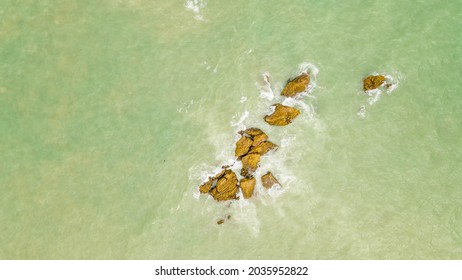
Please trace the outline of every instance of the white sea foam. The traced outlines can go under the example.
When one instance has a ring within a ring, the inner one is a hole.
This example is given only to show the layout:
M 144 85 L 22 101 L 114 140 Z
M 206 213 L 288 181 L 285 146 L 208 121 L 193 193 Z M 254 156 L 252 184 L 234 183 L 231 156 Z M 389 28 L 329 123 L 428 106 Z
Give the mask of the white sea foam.
M 236 129 L 236 131 L 245 130 L 246 128 L 245 124 L 244 126 L 244 122 L 249 116 L 249 112 L 247 111 L 245 111 L 241 114 L 234 115 L 230 123 L 230 125 Z M 237 121 L 235 120 L 238 119 Z
M 195 19 L 201 21 L 203 21 L 204 20 L 204 16 L 201 14 L 201 10 L 206 7 L 207 4 L 205 0 L 187 0 L 184 5 L 186 8 L 186 9 L 190 10 L 195 13 Z
M 192 99 L 188 102 L 183 102 L 181 106 L 176 109 L 177 112 L 180 113 L 188 113 L 190 108 L 194 105 L 194 99 Z
M 366 107 L 365 105 L 361 105 L 359 111 L 357 113 L 358 116 L 362 118 L 365 118 L 366 116 Z
M 319 70 L 317 66 L 312 63 L 306 62 L 304 62 L 299 65 L 299 71 L 298 75 L 303 74 L 301 73 L 306 73 L 310 75 L 310 82 L 306 90 L 306 93 L 310 94 L 313 92 L 317 85 L 317 76 L 319 72 Z
M 270 74 L 267 72 L 266 72 L 262 74 L 263 78 L 263 84 L 261 85 L 259 85 L 260 93 L 260 97 L 264 99 L 266 99 L 270 101 L 274 99 L 274 94 L 271 88 L 270 78 Z
M 367 93 L 370 97 L 369 96 L 368 101 L 369 105 L 373 105 L 374 104 L 380 99 L 380 94 L 381 96 L 382 92 L 380 89 L 373 89 L 375 90 L 371 90 L 367 91 Z

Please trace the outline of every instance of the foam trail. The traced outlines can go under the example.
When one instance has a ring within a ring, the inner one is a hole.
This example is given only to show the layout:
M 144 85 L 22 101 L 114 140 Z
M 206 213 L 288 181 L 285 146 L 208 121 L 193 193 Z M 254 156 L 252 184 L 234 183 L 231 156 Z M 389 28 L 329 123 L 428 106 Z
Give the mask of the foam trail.
M 375 104 L 380 98 L 381 92 L 381 90 L 379 89 L 374 89 L 376 90 L 371 90 L 366 93 L 371 97 L 369 98 L 368 99 L 368 103 L 371 105 Z
M 298 75 L 303 74 L 301 73 L 306 73 L 310 75 L 310 82 L 306 90 L 307 93 L 310 94 L 313 92 L 317 85 L 317 76 L 319 72 L 319 70 L 317 66 L 312 63 L 306 62 L 299 64 L 299 71 Z
M 267 100 L 272 101 L 274 98 L 274 94 L 272 89 L 271 88 L 271 84 L 269 80 L 270 76 L 271 75 L 267 72 L 266 71 L 263 75 L 264 84 L 262 85 L 260 85 L 260 97 Z
M 365 105 L 361 105 L 361 106 L 358 112 L 357 111 L 357 115 L 361 118 L 365 118 L 366 116 L 366 107 Z
M 236 132 L 241 130 L 245 130 L 246 128 L 245 124 L 244 126 L 244 121 L 248 118 L 249 114 L 248 110 L 247 112 L 246 110 L 240 117 L 238 121 L 234 121 L 238 116 L 239 115 L 235 115 L 230 123 L 231 126 L 236 128 L 237 130 Z

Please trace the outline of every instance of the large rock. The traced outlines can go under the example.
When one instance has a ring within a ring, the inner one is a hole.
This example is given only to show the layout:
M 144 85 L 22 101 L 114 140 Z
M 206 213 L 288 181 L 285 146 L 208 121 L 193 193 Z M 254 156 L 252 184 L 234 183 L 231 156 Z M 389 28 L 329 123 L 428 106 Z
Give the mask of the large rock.
M 262 181 L 262 186 L 263 184 L 264 188 L 269 189 L 273 187 L 275 185 L 279 185 L 280 187 L 280 184 L 276 178 L 275 178 L 271 172 L 267 172 L 266 174 L 261 177 Z
M 246 156 L 242 157 L 242 164 L 241 175 L 245 177 L 251 177 L 258 167 L 259 165 L 260 159 L 260 155 L 258 154 L 247 154 Z
M 248 153 L 254 141 L 250 138 L 244 135 L 242 135 L 240 139 L 236 142 L 235 156 L 239 158 L 243 156 Z
M 278 146 L 268 141 L 268 135 L 261 130 L 257 128 L 250 128 L 243 131 L 240 131 L 241 137 L 236 143 L 235 156 L 239 159 L 248 154 L 254 153 L 258 153 L 262 155 L 268 151 L 277 147 Z
M 278 147 L 277 145 L 269 141 L 265 141 L 256 146 L 251 148 L 249 152 L 250 154 L 254 154 L 255 153 L 261 155 L 263 155 L 270 151 L 270 150 L 277 149 Z
M 381 75 L 371 75 L 363 79 L 363 90 L 366 91 L 375 89 L 379 87 L 384 84 L 385 80 L 385 76 Z
M 278 126 L 284 126 L 290 124 L 294 118 L 298 116 L 301 113 L 298 109 L 277 103 L 277 104 L 272 105 L 276 107 L 273 113 L 264 117 L 264 119 L 268 124 Z
M 246 199 L 250 198 L 253 194 L 256 183 L 256 179 L 253 177 L 249 177 L 251 178 L 245 178 L 241 179 L 240 183 L 240 187 L 244 198 Z
M 288 81 L 287 84 L 283 90 L 282 89 L 281 95 L 288 97 L 293 97 L 297 95 L 302 92 L 306 91 L 308 85 L 310 81 L 310 77 L 307 73 L 303 73 L 293 79 Z
M 219 201 L 232 199 L 236 199 L 237 197 L 236 195 L 238 191 L 238 182 L 236 174 L 231 170 L 224 170 L 213 177 L 209 178 L 209 180 L 201 185 L 199 189 L 201 193 L 208 193 L 217 200 Z

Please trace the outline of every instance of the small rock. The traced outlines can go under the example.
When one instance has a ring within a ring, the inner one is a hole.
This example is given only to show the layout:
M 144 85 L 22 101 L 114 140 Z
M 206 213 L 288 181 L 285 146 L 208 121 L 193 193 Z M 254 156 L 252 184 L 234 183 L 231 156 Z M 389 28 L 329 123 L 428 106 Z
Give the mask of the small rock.
M 310 81 L 310 77 L 307 73 L 303 73 L 291 80 L 289 80 L 287 84 L 281 93 L 281 95 L 288 97 L 293 97 L 302 92 L 306 91 L 306 89 Z
M 260 160 L 260 155 L 258 154 L 248 154 L 242 158 L 242 164 L 243 166 L 241 171 L 241 175 L 245 177 L 251 177 L 258 167 Z
M 261 177 L 262 181 L 262 186 L 263 184 L 264 188 L 269 189 L 273 187 L 275 185 L 280 185 L 280 184 L 276 178 L 275 178 L 271 172 L 267 172 L 266 174 Z
M 219 225 L 224 223 L 224 221 L 225 220 L 221 219 L 217 221 L 217 225 L 218 223 Z
M 256 182 L 256 179 L 253 177 L 249 177 L 251 178 L 245 178 L 241 179 L 240 183 L 240 187 L 244 198 L 246 199 L 250 198 L 253 194 Z
M 274 104 L 275 108 L 275 111 L 270 115 L 265 116 L 264 120 L 270 125 L 283 126 L 290 124 L 294 118 L 298 116 L 301 113 L 298 109 L 277 103 L 278 104 Z
M 375 89 L 381 86 L 385 81 L 385 76 L 381 75 L 371 75 L 363 79 L 363 90 L 366 91 Z

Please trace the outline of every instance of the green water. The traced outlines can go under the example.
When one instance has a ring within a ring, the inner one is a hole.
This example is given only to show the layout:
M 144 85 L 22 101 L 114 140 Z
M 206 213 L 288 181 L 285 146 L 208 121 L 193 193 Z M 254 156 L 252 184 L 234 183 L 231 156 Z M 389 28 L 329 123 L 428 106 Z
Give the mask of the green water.
M 0 259 L 381 259 L 462 259 L 462 84 L 459 73 L 462 66 L 462 5 L 456 1 L 217 1 L 199 1 L 198 10 L 188 9 L 186 1 L 110 0 L 96 1 L 2 0 L 0 11 Z M 233 158 L 233 146 L 238 126 L 230 125 L 249 112 L 242 125 L 261 127 L 280 148 L 262 159 L 262 172 L 269 169 L 282 181 L 284 193 L 269 194 L 257 186 L 257 195 L 248 201 L 221 204 L 204 195 L 195 197 L 202 178 Z M 286 80 L 297 73 L 302 63 L 313 63 L 319 70 L 313 95 L 304 99 L 302 114 L 288 127 L 271 127 L 261 120 L 273 102 L 260 97 L 262 73 L 269 72 L 275 96 Z M 375 72 L 388 73 L 400 81 L 396 90 L 371 105 L 361 89 L 361 78 Z M 364 119 L 356 114 L 363 104 L 367 110 Z M 222 226 L 216 220 L 232 215 Z

